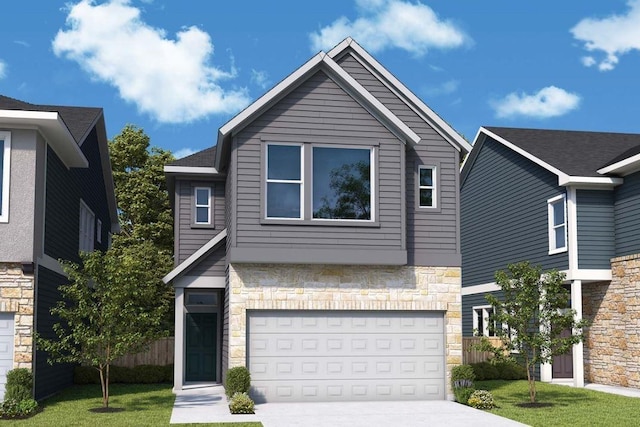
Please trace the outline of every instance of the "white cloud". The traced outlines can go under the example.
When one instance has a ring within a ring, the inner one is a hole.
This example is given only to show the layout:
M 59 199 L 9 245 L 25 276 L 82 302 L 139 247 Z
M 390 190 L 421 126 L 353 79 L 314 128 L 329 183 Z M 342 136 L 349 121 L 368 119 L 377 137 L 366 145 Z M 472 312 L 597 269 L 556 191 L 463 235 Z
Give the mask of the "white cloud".
M 252 83 L 258 86 L 263 89 L 265 89 L 269 86 L 271 82 L 269 79 L 268 73 L 265 71 L 258 71 L 252 68 L 251 73 L 251 83 Z
M 563 115 L 577 108 L 580 102 L 580 96 L 574 93 L 567 92 L 563 89 L 553 86 L 548 86 L 531 95 L 523 93 L 518 94 L 514 92 L 501 99 L 490 102 L 495 111 L 498 118 L 504 118 L 520 116 L 536 118 L 549 118 Z
M 197 152 L 198 151 L 191 148 L 182 148 L 173 153 L 173 154 L 176 159 L 180 159 L 188 156 Z
M 472 40 L 450 20 L 441 20 L 430 7 L 419 2 L 415 3 L 399 0 L 356 0 L 359 16 L 353 21 L 343 16 L 316 32 L 310 34 L 312 52 L 331 48 L 348 36 L 352 37 L 369 50 L 375 53 L 390 48 L 397 48 L 405 50 L 417 56 L 421 56 L 431 49 L 448 49 L 460 47 Z
M 70 7 L 66 21 L 67 29 L 59 31 L 52 43 L 55 54 L 77 62 L 96 80 L 106 82 L 117 88 L 123 99 L 136 105 L 140 112 L 147 113 L 160 122 L 169 123 L 191 122 L 211 114 L 235 113 L 250 103 L 246 89 L 224 89 L 219 82 L 235 78 L 235 70 L 225 71 L 211 64 L 214 47 L 208 34 L 195 27 L 185 28 L 176 34 L 175 40 L 168 38 L 164 30 L 151 27 L 140 19 L 140 10 L 130 5 L 130 0 L 113 0 L 97 5 L 91 0 L 83 0 Z
M 6 77 L 7 70 L 7 66 L 5 62 L 2 60 L 0 60 L 0 79 L 2 79 Z
M 619 61 L 619 57 L 634 50 L 640 51 L 640 0 L 630 0 L 628 3 L 629 9 L 626 14 L 610 16 L 602 19 L 590 18 L 583 19 L 570 30 L 576 40 L 584 42 L 584 47 L 588 52 L 601 51 L 605 57 L 599 62 L 598 67 L 599 71 L 609 71 L 615 68 Z M 595 58 L 589 57 L 594 61 L 582 59 L 585 66 L 595 65 Z
M 581 60 L 582 64 L 587 67 L 590 67 L 596 64 L 598 62 L 591 56 L 584 56 L 586 57 L 582 57 Z
M 425 91 L 427 96 L 433 96 L 446 95 L 454 93 L 458 89 L 460 82 L 452 79 L 445 82 L 437 86 L 432 87 L 428 87 Z

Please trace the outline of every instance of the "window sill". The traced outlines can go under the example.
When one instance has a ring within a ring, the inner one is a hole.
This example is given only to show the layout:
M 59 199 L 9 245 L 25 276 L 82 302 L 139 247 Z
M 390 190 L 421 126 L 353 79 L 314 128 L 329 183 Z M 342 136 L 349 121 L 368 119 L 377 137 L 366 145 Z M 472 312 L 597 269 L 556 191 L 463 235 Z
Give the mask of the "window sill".
M 565 246 L 564 248 L 554 249 L 550 249 L 548 253 L 548 255 L 553 255 L 567 252 L 567 248 Z
M 376 221 L 348 220 L 324 220 L 320 219 L 314 220 L 290 219 L 260 219 L 260 225 L 276 225 L 299 226 L 320 226 L 329 227 L 333 226 L 338 227 L 355 227 L 376 228 L 380 228 L 380 223 Z
M 215 229 L 215 225 L 213 224 L 192 224 L 191 223 L 190 228 L 195 229 Z

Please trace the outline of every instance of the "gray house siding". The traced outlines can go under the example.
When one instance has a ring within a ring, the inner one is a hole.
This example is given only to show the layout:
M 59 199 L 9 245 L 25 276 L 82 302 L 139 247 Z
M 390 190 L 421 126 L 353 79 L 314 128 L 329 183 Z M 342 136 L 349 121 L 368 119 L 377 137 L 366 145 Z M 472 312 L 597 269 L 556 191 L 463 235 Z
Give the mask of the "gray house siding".
M 402 156 L 403 144 L 335 83 L 322 72 L 318 72 L 239 133 L 234 140 L 232 158 L 235 193 L 232 197 L 235 202 L 235 232 L 231 233 L 233 248 L 328 249 L 371 250 L 404 250 L 401 208 L 403 196 L 398 190 L 401 186 Z M 375 146 L 379 147 L 376 160 L 377 178 L 377 218 L 379 227 L 311 225 L 296 224 L 293 220 L 285 225 L 264 223 L 261 218 L 261 196 L 264 141 L 274 142 L 291 142 Z M 348 254 L 345 250 L 344 262 L 349 263 Z
M 547 200 L 565 192 L 563 188 L 557 186 L 557 176 L 491 139 L 487 138 L 461 189 L 461 236 L 463 260 L 462 277 L 462 287 L 493 282 L 496 270 L 504 269 L 510 263 L 528 260 L 533 264 L 540 264 L 544 270 L 553 269 L 564 270 L 568 268 L 568 257 L 566 252 L 549 256 Z
M 178 196 L 176 206 L 176 223 L 178 227 L 176 246 L 176 261 L 178 265 L 208 242 L 225 228 L 225 211 L 224 182 L 220 181 L 202 181 L 176 180 L 175 190 Z M 193 226 L 193 220 L 194 216 L 193 209 L 194 204 L 193 197 L 194 187 L 210 187 L 213 201 L 213 227 Z
M 220 247 L 207 256 L 199 262 L 185 274 L 189 276 L 218 277 L 225 277 L 226 248 L 223 246 Z
M 580 269 L 607 269 L 611 268 L 610 259 L 615 255 L 614 227 L 614 191 L 582 190 L 577 190 L 577 217 L 578 239 L 578 264 Z
M 407 214 L 407 248 L 410 265 L 433 265 L 433 261 L 439 261 L 438 265 L 445 263 L 452 266 L 460 265 L 460 247 L 458 239 L 459 211 L 458 190 L 459 186 L 458 177 L 459 153 L 450 144 L 365 68 L 349 53 L 337 60 L 339 64 L 362 85 L 421 137 L 420 143 L 414 147 L 407 149 L 405 169 Z M 417 208 L 416 185 L 417 168 L 419 164 L 438 167 L 438 208 L 431 210 Z
M 53 325 L 59 321 L 50 314 L 50 310 L 60 298 L 58 287 L 68 281 L 65 277 L 40 266 L 37 272 L 38 276 L 37 297 L 36 330 L 41 337 L 48 339 L 57 339 L 56 335 L 53 331 Z M 35 395 L 36 399 L 41 399 L 73 384 L 73 364 L 57 364 L 51 365 L 47 363 L 47 353 L 37 349 L 34 364 Z
M 622 256 L 640 253 L 640 172 L 635 173 L 624 177 L 624 183 L 615 189 L 615 247 L 616 249 L 615 256 Z

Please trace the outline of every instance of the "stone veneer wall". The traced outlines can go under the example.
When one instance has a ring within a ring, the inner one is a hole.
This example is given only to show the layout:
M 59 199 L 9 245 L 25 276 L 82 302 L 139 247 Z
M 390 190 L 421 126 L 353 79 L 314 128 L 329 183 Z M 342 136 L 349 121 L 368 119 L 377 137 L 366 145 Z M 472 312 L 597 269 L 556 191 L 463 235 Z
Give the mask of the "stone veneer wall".
M 315 265 L 236 264 L 229 266 L 230 293 L 229 297 L 230 323 L 229 350 L 229 367 L 246 365 L 246 309 L 306 310 L 435 310 L 444 312 L 447 396 L 453 398 L 449 379 L 453 367 L 462 363 L 461 292 L 461 268 L 403 266 L 397 267 Z
M 586 332 L 585 349 L 585 380 L 595 383 L 627 387 L 640 388 L 640 254 L 612 259 L 612 281 L 587 284 L 583 284 L 583 315 L 593 323 Z
M 0 312 L 10 312 L 14 313 L 15 330 L 14 347 L 14 368 L 25 368 L 32 369 L 33 351 L 34 297 L 34 275 L 24 275 L 20 264 L 10 263 L 0 263 Z

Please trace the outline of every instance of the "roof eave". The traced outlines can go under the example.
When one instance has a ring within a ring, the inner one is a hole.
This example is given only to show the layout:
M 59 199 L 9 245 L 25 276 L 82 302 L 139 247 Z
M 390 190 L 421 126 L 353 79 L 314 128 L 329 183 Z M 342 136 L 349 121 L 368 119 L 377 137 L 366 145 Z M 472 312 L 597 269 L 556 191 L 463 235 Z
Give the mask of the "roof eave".
M 597 170 L 598 173 L 603 175 L 612 174 L 623 176 L 628 175 L 635 172 L 640 171 L 640 153 L 635 155 Z
M 181 275 L 205 256 L 212 250 L 222 243 L 227 236 L 227 229 L 225 228 L 208 242 L 177 266 L 162 279 L 165 284 L 167 284 Z
M 616 177 L 596 177 L 574 176 L 565 175 L 564 177 L 558 177 L 558 186 L 576 187 L 582 189 L 610 189 L 623 183 L 623 179 Z

